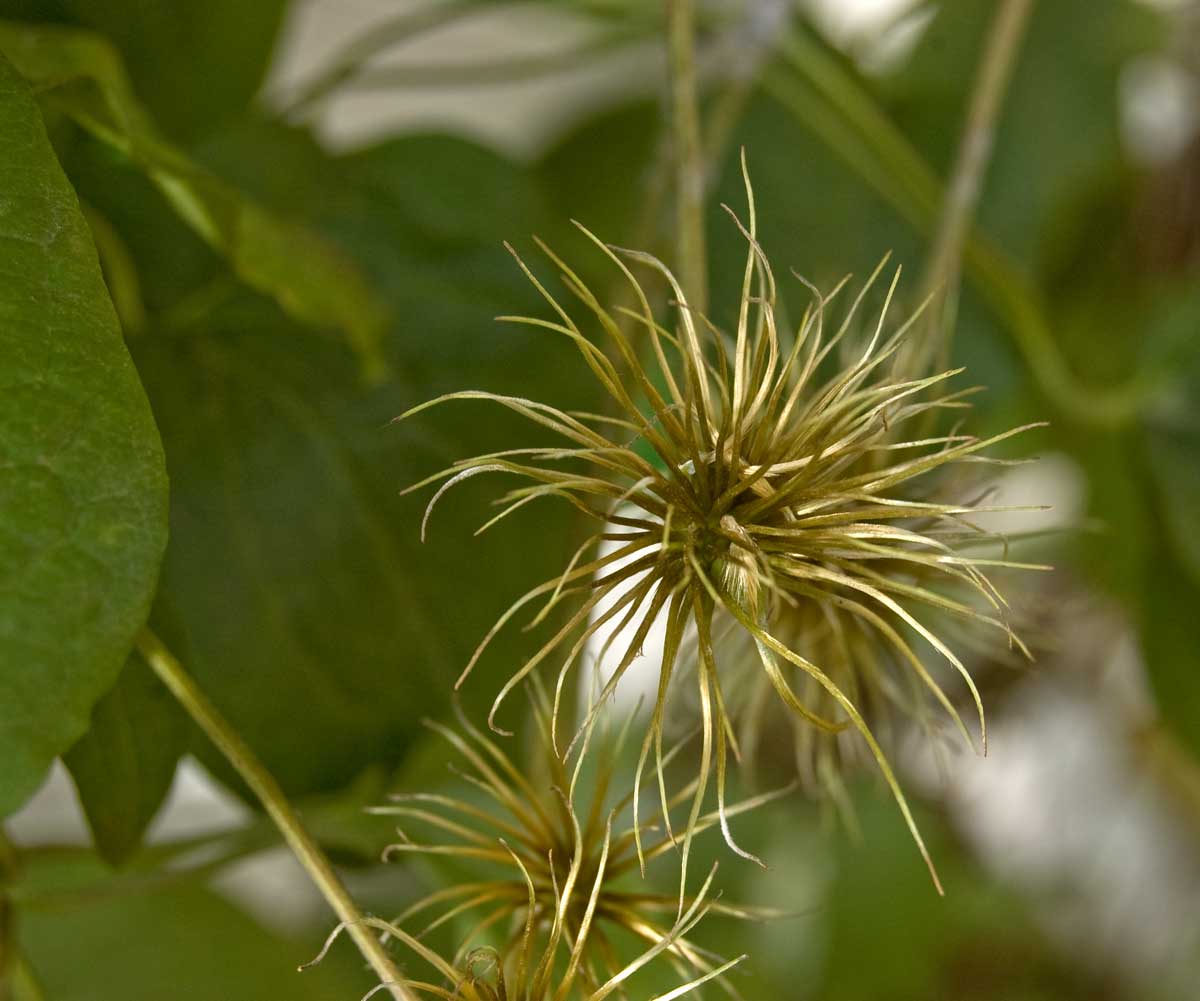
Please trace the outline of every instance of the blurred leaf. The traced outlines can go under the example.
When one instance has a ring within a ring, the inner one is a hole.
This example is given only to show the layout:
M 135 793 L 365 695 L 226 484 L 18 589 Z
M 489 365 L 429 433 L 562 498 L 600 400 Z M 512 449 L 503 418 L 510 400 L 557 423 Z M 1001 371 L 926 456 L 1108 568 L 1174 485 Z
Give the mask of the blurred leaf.
M 527 587 L 550 576 L 571 551 L 569 512 L 548 506 L 476 540 L 471 532 L 489 517 L 494 486 L 467 484 L 438 509 L 425 546 L 418 541 L 423 498 L 398 498 L 399 489 L 462 455 L 528 443 L 531 437 L 520 421 L 476 403 L 450 407 L 421 420 L 389 428 L 389 419 L 427 397 L 465 387 L 558 398 L 577 407 L 591 402 L 586 369 L 552 336 L 492 322 L 497 313 L 540 309 L 534 293 L 499 243 L 545 227 L 543 198 L 527 172 L 471 144 L 435 136 L 397 140 L 346 158 L 329 158 L 299 133 L 268 143 L 248 126 L 207 147 L 209 162 L 237 164 L 243 188 L 268 190 L 274 177 L 290 178 L 275 194 L 281 205 L 313 183 L 329 184 L 330 198 L 309 204 L 310 222 L 360 262 L 401 322 L 384 342 L 395 379 L 365 388 L 343 346 L 296 328 L 267 301 L 242 292 L 171 330 L 151 330 L 135 344 L 135 355 L 162 430 L 172 479 L 171 541 L 160 585 L 187 638 L 188 667 L 292 794 L 338 788 L 368 765 L 396 763 L 404 756 L 421 714 L 443 712 L 456 676 L 496 616 Z M 474 707 L 489 701 L 530 640 L 512 630 L 463 693 Z M 235 782 L 218 755 L 202 743 L 197 752 L 225 781 Z M 413 198 L 416 176 L 447 179 L 426 185 L 427 199 Z M 108 207 L 115 226 L 122 231 L 127 220 Z
M 1196 618 L 1200 605 L 1200 586 L 1178 563 L 1169 549 L 1164 548 L 1157 553 L 1147 574 L 1142 617 L 1142 644 L 1148 674 L 1161 717 L 1170 725 L 1181 742 L 1195 755 L 1200 756 L 1200 674 L 1197 670 L 1196 652 L 1200 644 L 1200 621 Z
M 133 274 L 122 279 L 126 284 L 135 281 L 145 310 L 140 329 L 125 331 L 127 339 L 138 336 L 151 325 L 158 327 L 183 321 L 194 308 L 189 301 L 215 297 L 220 289 L 235 290 L 240 284 L 223 259 L 178 216 L 164 194 L 148 181 L 144 173 L 110 145 L 79 129 L 64 130 L 57 145 L 61 162 L 88 213 L 102 216 L 114 239 L 120 240 L 129 255 Z M 102 253 L 102 268 L 107 265 Z
M 407 242 L 419 237 L 421 253 L 466 251 L 483 246 L 497 251 L 505 239 L 522 241 L 547 218 L 540 194 L 525 171 L 513 168 L 482 147 L 446 136 L 418 135 L 383 143 L 347 158 L 347 166 L 362 197 L 389 218 L 402 220 Z
M 1200 368 L 1200 355 L 1192 359 L 1192 392 L 1164 402 L 1158 420 L 1144 431 L 1146 463 L 1151 490 L 1146 512 L 1157 528 L 1157 546 L 1148 550 L 1142 618 L 1142 637 L 1148 672 L 1160 712 L 1184 744 L 1200 757 L 1200 681 L 1196 653 L 1200 645 L 1200 620 L 1195 612 L 1200 606 Z
M 646 203 L 655 197 L 656 172 L 662 171 L 660 161 L 664 155 L 664 122 L 661 107 L 656 103 L 638 102 L 590 117 L 565 135 L 544 155 L 537 169 L 556 213 L 563 219 L 576 219 L 607 241 L 641 247 L 646 241 L 645 228 L 652 239 L 658 218 L 643 219 L 647 207 L 658 214 L 670 210 L 665 191 L 657 192 L 658 205 Z
M 287 4 L 285 0 L 258 0 L 250 4 L 237 0 L 93 0 L 0 0 L 0 16 L 11 19 L 61 22 L 91 29 L 106 36 L 122 54 L 137 92 L 143 95 L 154 118 L 175 138 L 188 139 L 201 134 L 248 106 L 261 85 Z
M 1149 516 L 1146 483 L 1141 475 L 1114 475 L 1115 471 L 1135 470 L 1144 471 L 1144 461 L 1138 436 L 1134 431 L 1099 434 L 1085 432 L 1065 433 L 1059 439 L 1082 464 L 1088 484 L 1087 515 L 1098 522 L 1098 531 L 1083 533 L 1079 540 L 1078 563 L 1096 585 L 1118 598 L 1136 615 L 1143 599 L 1147 555 L 1155 545 L 1155 527 Z
M 352 411 L 362 405 L 355 365 L 336 345 L 289 326 L 268 312 L 211 324 L 185 338 L 143 338 L 134 351 L 164 439 L 172 481 L 171 539 L 160 585 L 188 636 L 189 670 L 291 793 L 339 786 L 366 764 L 400 756 L 416 715 L 437 710 L 451 679 L 436 674 L 446 660 L 395 530 L 381 509 L 384 499 L 372 491 L 346 433 L 382 435 L 383 415 L 378 412 L 361 427 Z M 199 749 L 211 767 L 230 777 L 220 756 L 202 744 Z
M 1193 610 L 1200 605 L 1200 575 L 1197 571 L 1195 539 L 1200 530 L 1200 495 L 1197 491 L 1197 463 L 1200 452 L 1200 436 L 1160 423 L 1143 429 L 1100 435 L 1068 432 L 1059 439 L 1083 465 L 1088 480 L 1088 514 L 1100 523 L 1100 531 L 1081 534 L 1078 563 L 1102 589 L 1120 599 L 1140 633 L 1143 658 L 1160 713 L 1186 745 L 1200 752 L 1200 672 L 1196 672 L 1196 650 L 1200 643 L 1200 623 Z
M 1080 536 L 1082 565 L 1102 587 L 1119 597 L 1140 629 L 1146 669 L 1162 715 L 1184 742 L 1200 749 L 1200 677 L 1195 670 L 1195 649 L 1200 640 L 1195 617 L 1184 610 L 1197 602 L 1200 571 L 1200 407 L 1196 373 L 1200 370 L 1200 285 L 1186 259 L 1162 254 L 1162 247 L 1179 242 L 1175 229 L 1187 226 L 1185 204 L 1174 214 L 1152 203 L 1174 171 L 1189 168 L 1186 160 L 1171 168 L 1140 174 L 1115 165 L 1076 187 L 1049 216 L 1042 271 L 1059 343 L 1091 385 L 1120 384 L 1133 372 L 1155 373 L 1162 388 L 1150 404 L 1142 426 L 1100 434 L 1068 426 L 1052 430 L 1056 442 L 1081 460 L 1088 475 L 1089 513 L 1103 522 L 1102 532 Z
M 351 866 L 379 865 L 382 848 L 393 839 L 394 827 L 379 817 L 366 812 L 366 808 L 384 803 L 388 794 L 395 790 L 392 776 L 382 768 L 373 767 L 364 772 L 348 786 L 333 793 L 306 797 L 298 803 L 307 829 L 336 863 Z
M 904 833 L 886 800 L 874 794 L 859 798 L 858 810 L 864 826 L 864 842 L 857 846 L 841 841 L 839 874 L 829 889 L 831 936 L 824 987 L 819 995 L 824 1001 L 890 1001 L 901 998 L 919 998 L 923 1001 L 1070 1001 L 1093 1001 L 1112 996 L 1103 984 L 1074 969 L 1054 951 L 1019 898 L 969 860 L 945 826 L 934 817 L 919 818 L 946 886 L 946 897 L 938 897 L 921 868 L 909 864 L 910 846 L 904 843 Z
M 292 1001 L 340 1001 L 361 996 L 374 983 L 349 943 L 341 943 L 319 967 L 299 974 L 296 966 L 313 958 L 319 944 L 287 940 L 262 928 L 243 912 L 209 890 L 196 886 L 178 886 L 154 892 L 91 899 L 42 910 L 31 905 L 19 913 L 19 939 L 32 967 L 52 1001 L 162 1001 L 168 997 L 189 1001 L 266 1001 L 277 998 Z M 46 858 L 37 867 L 94 871 L 98 878 L 102 866 L 97 861 Z M 56 879 L 53 873 L 32 878 Z
M 1059 345 L 1086 382 L 1097 386 L 1118 385 L 1128 380 L 1131 372 L 1154 373 L 1162 386 L 1174 382 L 1195 363 L 1200 347 L 1194 333 L 1200 325 L 1200 285 L 1187 269 L 1164 267 L 1154 259 L 1157 250 L 1171 235 L 1147 210 L 1147 203 L 1160 179 L 1156 173 L 1140 174 L 1114 167 L 1079 184 L 1068 198 L 1064 198 L 1045 221 L 1047 236 L 1040 270 Z
M 737 154 L 744 146 L 758 210 L 760 238 L 770 258 L 778 262 L 780 286 L 788 292 L 802 288 L 788 272 L 791 268 L 826 290 L 850 271 L 866 277 L 885 254 L 893 253 L 896 265 L 918 262 L 919 245 L 904 221 L 814 136 L 800 126 L 779 104 L 764 97 L 753 98 L 729 145 L 723 161 L 709 219 L 712 243 L 714 282 L 726 288 L 724 299 L 736 303 L 746 244 L 721 206 L 726 203 L 743 220 L 746 216 L 746 195 Z
M 121 865 L 140 845 L 144 834 L 170 789 L 178 760 L 187 747 L 189 732 L 188 719 L 164 685 L 135 652 L 128 659 L 115 687 L 100 700 L 93 710 L 91 728 L 63 757 L 75 784 L 99 854 L 110 864 Z
M 304 227 L 272 214 L 202 168 L 161 139 L 134 95 L 117 53 L 101 37 L 86 32 L 11 23 L 0 25 L 0 46 L 47 102 L 122 152 L 147 173 L 186 222 L 211 246 L 226 258 L 234 272 L 250 286 L 275 298 L 292 316 L 312 326 L 341 328 L 361 356 L 365 375 L 373 379 L 383 376 L 378 342 L 387 321 L 385 310 L 355 266 L 326 241 Z
M 1159 506 L 1162 516 L 1162 526 L 1180 565 L 1190 573 L 1195 584 L 1200 585 L 1200 407 L 1196 407 L 1191 415 L 1196 425 L 1191 431 L 1158 429 L 1147 432 L 1147 453 L 1150 467 L 1158 487 Z
M 115 681 L 135 633 L 146 618 L 166 537 L 166 484 L 161 446 L 145 397 L 121 339 L 117 319 L 102 280 L 90 234 L 74 194 L 52 152 L 36 103 L 26 85 L 0 56 L 0 173 L 4 178 L 4 196 L 0 201 L 0 243 L 7 247 L 0 275 L 0 347 L 5 382 L 0 398 L 4 475 L 0 477 L 0 757 L 0 817 L 14 810 L 36 788 L 50 762 L 84 733 L 92 705 Z

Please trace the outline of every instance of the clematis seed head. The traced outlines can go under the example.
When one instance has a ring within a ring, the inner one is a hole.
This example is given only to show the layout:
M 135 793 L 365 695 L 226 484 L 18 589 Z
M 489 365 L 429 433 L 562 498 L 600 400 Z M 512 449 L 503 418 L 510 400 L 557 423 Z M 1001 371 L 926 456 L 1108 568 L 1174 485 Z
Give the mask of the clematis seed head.
M 800 278 L 812 299 L 795 329 L 785 328 L 773 270 L 757 239 L 756 205 L 743 160 L 748 205 L 746 223 L 729 213 L 747 248 L 735 327 L 727 333 L 690 307 L 675 275 L 653 255 L 608 245 L 579 227 L 632 293 L 633 308 L 609 308 L 557 254 L 538 242 L 578 306 L 568 310 L 514 251 L 518 265 L 543 297 L 553 318 L 505 317 L 572 342 L 609 399 L 610 414 L 565 411 L 526 399 L 479 392 L 454 393 L 415 407 L 403 417 L 454 400 L 489 400 L 557 434 L 564 443 L 465 458 L 410 489 L 439 483 L 425 517 L 452 486 L 473 475 L 499 473 L 522 481 L 499 499 L 501 510 L 486 527 L 542 497 L 566 501 L 594 522 L 595 529 L 561 573 L 518 598 L 486 636 L 462 674 L 465 679 L 497 631 L 526 609 L 539 624 L 564 607 L 564 621 L 498 692 L 488 721 L 493 726 L 508 695 L 545 662 L 556 669 L 550 728 L 556 749 L 585 738 L 658 619 L 666 623 L 657 694 L 643 737 L 633 785 L 636 811 L 645 767 L 652 760 L 662 790 L 663 731 L 669 706 L 678 708 L 680 687 L 691 687 L 701 722 L 696 786 L 681 842 L 684 884 L 691 838 L 713 784 L 723 833 L 736 855 L 757 861 L 734 841 L 726 809 L 727 766 L 741 751 L 728 695 L 740 666 L 718 649 L 716 634 L 730 627 L 744 637 L 764 684 L 799 726 L 827 735 L 851 730 L 882 773 L 937 884 L 937 877 L 898 781 L 861 708 L 873 665 L 853 659 L 884 648 L 979 751 L 986 751 L 986 720 L 977 688 L 959 655 L 930 625 L 936 612 L 1017 643 L 1002 595 L 988 575 L 995 569 L 1039 569 L 988 553 L 992 538 L 971 520 L 988 507 L 986 493 L 942 495 L 938 487 L 949 470 L 977 470 L 990 461 L 984 451 L 1036 424 L 980 439 L 957 428 L 930 430 L 941 416 L 962 413 L 976 387 L 955 388 L 961 370 L 909 374 L 898 365 L 899 351 L 917 331 L 921 309 L 896 322 L 891 315 L 901 271 L 894 271 L 877 318 L 863 326 L 861 305 L 885 272 L 882 261 L 834 321 L 847 280 L 825 295 Z M 573 736 L 556 733 L 563 693 L 592 636 L 606 628 L 630 640 L 612 651 L 615 664 L 595 707 Z M 797 641 L 795 622 L 829 621 L 867 636 L 846 668 L 839 647 Z M 978 734 L 974 738 L 927 660 L 944 664 L 974 707 Z M 663 279 L 673 295 L 671 320 L 657 318 L 635 268 Z M 575 312 L 600 325 L 606 347 L 585 335 Z M 635 816 L 634 838 L 641 854 L 640 826 Z

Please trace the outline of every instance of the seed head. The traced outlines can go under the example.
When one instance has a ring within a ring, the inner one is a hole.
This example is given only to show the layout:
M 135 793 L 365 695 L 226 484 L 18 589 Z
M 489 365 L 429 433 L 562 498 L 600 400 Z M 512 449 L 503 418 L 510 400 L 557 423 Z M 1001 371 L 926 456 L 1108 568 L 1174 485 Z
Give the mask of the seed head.
M 439 967 L 463 997 L 517 1001 L 605 997 L 642 967 L 656 960 L 668 963 L 691 987 L 719 979 L 739 960 L 727 961 L 689 940 L 689 932 L 708 912 L 742 918 L 766 918 L 769 912 L 732 906 L 710 896 L 716 866 L 694 896 L 649 890 L 637 876 L 638 860 L 629 816 L 630 792 L 610 794 L 627 727 L 614 737 L 607 725 L 596 728 L 594 775 L 582 768 L 587 741 L 571 768 L 550 747 L 549 700 L 535 684 L 532 691 L 543 780 L 534 783 L 502 749 L 459 714 L 460 731 L 430 721 L 426 725 L 450 744 L 464 766 L 459 778 L 478 795 L 404 794 L 370 812 L 399 819 L 401 840 L 386 850 L 384 859 L 407 855 L 452 859 L 485 869 L 485 877 L 432 892 L 388 923 L 393 928 L 422 928 L 412 936 L 418 941 L 443 924 L 470 915 L 470 927 L 450 965 L 460 979 Z M 656 837 L 643 853 L 647 860 L 659 859 L 674 847 L 668 816 L 659 816 L 644 827 Z M 644 944 L 645 951 L 631 959 L 619 957 L 628 936 Z M 668 797 L 672 807 L 687 802 L 694 793 L 694 782 Z M 737 813 L 771 799 L 773 793 L 738 804 Z M 696 823 L 697 832 L 716 825 L 716 816 L 705 816 Z M 408 834 L 417 828 L 427 833 L 418 841 Z
M 748 225 L 731 215 L 748 245 L 735 330 L 729 336 L 690 307 L 671 270 L 650 254 L 609 246 L 579 227 L 629 285 L 636 307 L 610 311 L 561 258 L 537 241 L 588 318 L 597 323 L 612 347 L 604 351 L 514 252 L 518 263 L 557 318 L 501 317 L 570 339 L 608 396 L 614 415 L 568 412 L 533 401 L 481 392 L 455 393 L 416 407 L 404 417 L 451 400 L 488 399 L 563 437 L 562 447 L 523 448 L 464 459 L 410 489 L 441 481 L 422 523 L 452 485 L 484 472 L 506 473 L 527 481 L 499 499 L 502 509 L 484 529 L 538 498 L 557 496 L 587 515 L 599 526 L 558 576 L 527 592 L 502 615 L 462 673 L 465 679 L 492 637 L 522 609 L 540 601 L 534 623 L 569 602 L 567 621 L 504 685 L 493 704 L 489 725 L 512 690 L 551 656 L 560 659 L 552 713 L 553 740 L 565 683 L 591 636 L 610 625 L 633 629 L 597 702 L 573 740 L 588 733 L 599 710 L 634 661 L 655 620 L 665 619 L 665 639 L 656 698 L 642 744 L 634 785 L 634 808 L 650 752 L 661 776 L 664 719 L 675 681 L 694 686 L 701 719 L 698 777 L 682 845 L 685 878 L 690 841 L 715 769 L 718 813 L 727 842 L 738 855 L 754 859 L 731 838 L 725 801 L 727 758 L 740 752 L 727 696 L 733 666 L 718 662 L 714 633 L 725 620 L 743 633 L 771 690 L 798 722 L 826 735 L 855 730 L 884 776 L 926 861 L 934 872 L 896 778 L 858 703 L 873 666 L 855 658 L 851 674 L 819 659 L 829 648 L 797 649 L 787 617 L 796 612 L 801 622 L 833 613 L 897 657 L 967 735 L 952 702 L 916 651 L 922 644 L 957 672 L 977 711 L 980 747 L 986 750 L 986 725 L 978 692 L 959 656 L 927 624 L 931 610 L 969 617 L 975 628 L 1010 636 L 1002 598 L 986 574 L 992 567 L 1025 565 L 981 556 L 974 544 L 989 537 L 969 520 L 987 505 L 937 495 L 938 473 L 983 459 L 980 452 L 1034 425 L 981 439 L 955 431 L 906 435 L 940 413 L 960 410 L 973 389 L 949 388 L 961 369 L 908 377 L 895 362 L 921 311 L 889 330 L 889 313 L 901 272 L 895 270 L 876 323 L 855 339 L 860 306 L 886 266 L 881 262 L 834 326 L 829 316 L 845 280 L 826 297 L 802 279 L 813 298 L 794 333 L 783 329 L 774 273 L 757 241 L 754 198 L 747 176 Z M 673 292 L 674 324 L 660 323 L 631 267 L 644 267 L 664 279 Z M 967 590 L 977 599 L 971 609 L 940 591 L 941 583 Z M 588 554 L 605 539 L 617 545 L 605 556 Z M 679 653 L 694 633 L 694 659 Z

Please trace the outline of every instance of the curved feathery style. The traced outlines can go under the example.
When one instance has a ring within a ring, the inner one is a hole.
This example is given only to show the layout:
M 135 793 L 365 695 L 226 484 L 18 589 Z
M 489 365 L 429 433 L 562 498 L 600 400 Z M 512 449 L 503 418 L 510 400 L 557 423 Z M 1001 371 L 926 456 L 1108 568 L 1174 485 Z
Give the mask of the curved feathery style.
M 811 600 L 783 604 L 774 615 L 773 631 L 783 644 L 811 663 L 820 664 L 832 682 L 853 702 L 885 751 L 909 728 L 916 728 L 932 746 L 942 743 L 945 720 L 962 732 L 963 724 L 955 705 L 926 679 L 923 663 L 893 624 L 844 596 L 812 594 Z M 714 638 L 719 659 L 728 664 L 736 696 L 728 708 L 736 721 L 742 759 L 750 764 L 762 756 L 762 745 L 769 742 L 778 757 L 786 757 L 789 740 L 800 785 L 811 795 L 826 799 L 850 829 L 857 830 L 857 822 L 843 778 L 871 761 L 869 751 L 853 729 L 832 732 L 812 725 L 772 700 L 773 686 L 761 670 L 754 640 L 732 621 Z M 906 584 L 929 592 L 929 600 L 942 604 L 924 617 L 924 624 L 973 669 L 982 664 L 1003 664 L 1015 669 L 1034 659 L 1029 648 L 1019 636 L 976 627 L 976 620 L 985 615 L 972 594 L 949 591 L 937 570 L 919 566 L 907 569 Z M 811 677 L 804 677 L 796 687 L 798 697 L 815 714 L 829 718 L 838 712 L 838 702 Z M 1027 629 L 1029 617 L 1016 610 L 1008 615 Z M 968 542 L 988 543 L 992 541 L 982 534 Z
M 765 920 L 775 912 L 733 906 L 709 897 L 716 866 L 695 895 L 662 894 L 629 882 L 640 864 L 628 816 L 633 793 L 612 794 L 612 779 L 629 726 L 613 737 L 606 723 L 596 745 L 594 774 L 581 768 L 590 741 L 583 744 L 572 768 L 557 755 L 550 744 L 550 702 L 536 683 L 532 690 L 535 721 L 541 740 L 546 779 L 532 782 L 506 753 L 459 714 L 459 731 L 428 720 L 425 725 L 445 739 L 466 765 L 459 775 L 477 794 L 474 798 L 439 794 L 394 795 L 390 804 L 370 809 L 372 813 L 399 818 L 401 840 L 387 849 L 383 856 L 414 855 L 475 863 L 485 868 L 481 878 L 432 892 L 392 920 L 391 927 L 423 926 L 412 936 L 419 941 L 441 925 L 469 918 L 470 926 L 451 965 L 472 987 L 484 998 L 531 999 L 602 998 L 652 960 L 668 963 L 689 988 L 716 979 L 732 997 L 738 996 L 723 976 L 734 964 L 697 945 L 687 935 L 706 913 Z M 660 816 L 644 827 L 658 836 L 643 852 L 648 861 L 674 849 L 668 818 Z M 645 951 L 631 960 L 619 959 L 625 937 L 644 943 Z M 668 798 L 672 808 L 687 802 L 694 793 L 695 780 Z M 740 803 L 730 812 L 744 812 L 781 794 L 773 792 Z M 427 830 L 432 840 L 412 840 L 406 827 Z M 714 815 L 698 818 L 696 832 L 717 825 Z M 591 795 L 579 804 L 582 773 Z M 490 933 L 500 946 L 484 942 Z
M 610 313 L 569 266 L 538 240 L 566 286 L 613 345 L 611 356 L 592 340 L 514 251 L 517 262 L 558 318 L 501 317 L 505 321 L 531 325 L 570 339 L 607 394 L 617 416 L 564 411 L 530 400 L 481 392 L 456 392 L 413 408 L 400 419 L 452 400 L 490 400 L 561 436 L 564 446 L 523 448 L 464 459 L 409 489 L 440 483 L 426 510 L 421 536 L 438 501 L 458 482 L 487 472 L 507 473 L 528 481 L 500 498 L 501 510 L 480 532 L 540 497 L 561 497 L 600 524 L 559 576 L 528 591 L 502 615 L 466 667 L 460 685 L 496 632 L 524 608 L 540 601 L 534 624 L 569 599 L 576 603 L 566 622 L 503 686 L 488 717 L 492 728 L 504 699 L 546 659 L 562 656 L 554 700 L 556 720 L 566 679 L 592 636 L 613 624 L 634 629 L 601 695 L 601 705 L 633 663 L 655 620 L 664 618 L 666 633 L 657 693 L 635 775 L 635 810 L 644 768 L 653 750 L 660 775 L 664 717 L 685 633 L 695 630 L 694 683 L 701 714 L 701 748 L 696 789 L 683 842 L 684 880 L 692 831 L 715 770 L 718 810 L 725 839 L 736 853 L 752 860 L 731 838 L 725 804 L 727 758 L 739 748 L 713 643 L 714 616 L 726 616 L 746 632 L 773 693 L 798 719 L 824 733 L 855 729 L 879 767 L 937 884 L 937 876 L 891 767 L 856 703 L 824 666 L 789 647 L 775 627 L 782 609 L 820 601 L 876 629 L 911 667 L 914 675 L 967 735 L 953 704 L 912 647 L 921 642 L 956 671 L 975 705 L 984 752 L 987 728 L 977 690 L 959 657 L 922 619 L 929 609 L 953 610 L 953 602 L 912 580 L 916 570 L 971 589 L 986 609 L 972 615 L 975 626 L 1009 635 L 1003 599 L 984 571 L 1020 563 L 976 557 L 968 545 L 979 533 L 969 519 L 983 504 L 940 501 L 930 491 L 931 474 L 960 463 L 984 461 L 981 451 L 1035 425 L 980 439 L 956 432 L 907 440 L 901 433 L 944 411 L 965 407 L 971 391 L 947 388 L 959 369 L 913 378 L 896 372 L 895 357 L 921 310 L 888 333 L 888 314 L 900 274 L 896 270 L 877 321 L 851 352 L 849 330 L 885 264 L 876 269 L 830 334 L 826 329 L 831 302 L 847 282 L 825 298 L 805 281 L 813 299 L 793 336 L 782 329 L 773 271 L 757 241 L 754 199 L 743 159 L 749 225 L 732 216 L 748 245 L 736 329 L 729 337 L 691 309 L 668 267 L 649 254 L 609 246 L 579 227 L 628 282 L 638 305 Z M 676 332 L 659 323 L 629 264 L 644 266 L 666 281 L 675 296 Z M 821 711 L 796 690 L 810 678 L 833 711 Z M 616 545 L 607 555 L 586 555 L 605 539 Z M 643 337 L 644 361 L 624 324 Z M 595 709 L 573 739 L 593 725 Z

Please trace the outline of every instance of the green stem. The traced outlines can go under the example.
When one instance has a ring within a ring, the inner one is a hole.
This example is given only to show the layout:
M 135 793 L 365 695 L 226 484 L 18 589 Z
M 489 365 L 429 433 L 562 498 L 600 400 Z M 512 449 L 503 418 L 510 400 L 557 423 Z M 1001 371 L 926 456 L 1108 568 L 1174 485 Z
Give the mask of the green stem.
M 929 165 L 856 79 L 814 40 L 794 31 L 781 47 L 784 63 L 768 72 L 763 82 L 767 91 L 803 125 L 811 130 L 919 231 L 933 232 L 942 200 L 940 183 Z M 1021 269 L 977 231 L 966 231 L 963 256 L 965 270 L 1002 319 L 1043 393 L 1064 413 L 1081 424 L 1113 429 L 1130 422 L 1157 388 L 1157 380 L 1139 376 L 1120 388 L 1106 389 L 1085 385 L 1076 378 L 1057 346 L 1037 292 Z
M 136 639 L 136 646 L 153 670 L 255 794 L 297 858 L 382 982 L 387 985 L 395 1001 L 416 1001 L 415 996 L 402 984 L 402 977 L 383 945 L 364 922 L 363 917 L 325 855 L 303 826 L 278 784 L 236 732 L 207 698 L 181 664 L 149 629 L 143 629 Z
M 700 134 L 697 79 L 695 61 L 695 19 L 692 0 L 666 0 L 668 59 L 670 70 L 671 121 L 676 182 L 676 250 L 681 284 L 691 309 L 701 313 L 707 311 L 707 259 L 704 222 L 705 160 Z
M 994 143 L 995 126 L 1033 4 L 1033 0 L 1003 0 L 990 27 L 982 63 L 976 80 L 950 181 L 946 188 L 942 212 L 922 282 L 921 297 L 933 296 L 929 309 L 929 336 L 916 342 L 916 363 L 911 372 L 924 372 L 933 358 L 935 342 L 939 371 L 948 367 L 954 330 L 953 317 L 940 324 L 944 306 L 953 301 L 961 267 L 964 244 L 971 225 Z

